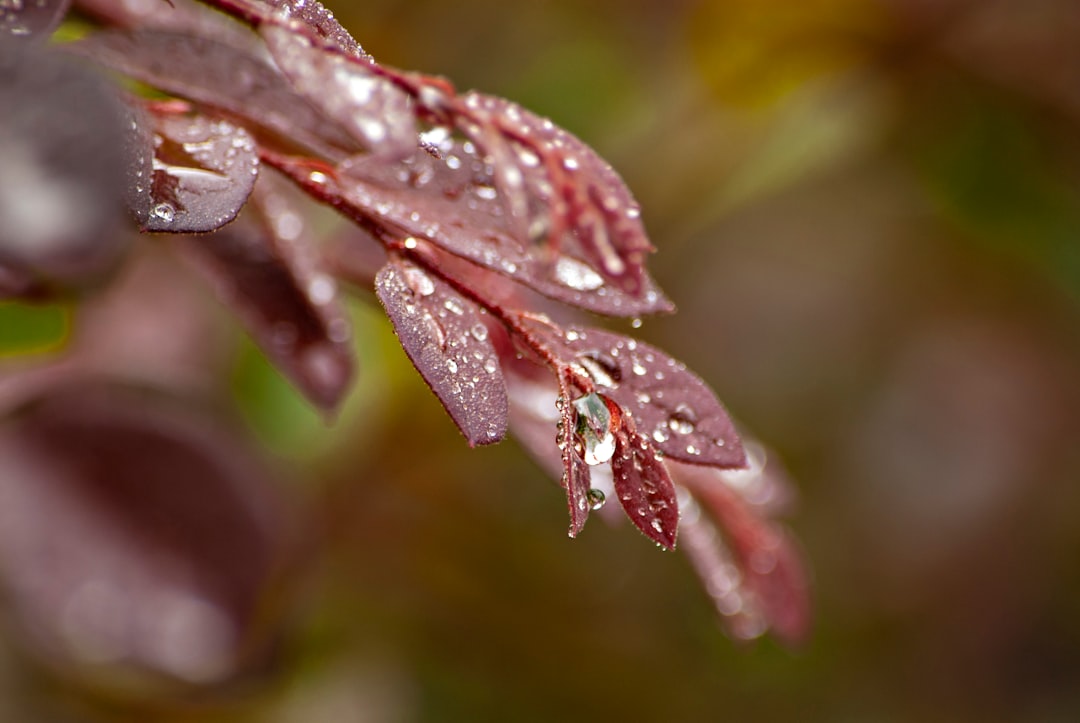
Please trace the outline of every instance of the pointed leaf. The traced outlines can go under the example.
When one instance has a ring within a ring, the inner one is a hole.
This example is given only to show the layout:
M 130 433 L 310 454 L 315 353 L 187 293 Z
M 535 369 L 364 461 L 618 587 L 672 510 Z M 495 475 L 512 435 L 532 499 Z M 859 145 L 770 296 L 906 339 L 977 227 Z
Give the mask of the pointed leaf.
M 542 210 L 529 219 L 530 224 L 552 234 L 547 240 L 558 257 L 564 248 L 576 246 L 581 249 L 588 264 L 616 287 L 635 297 L 646 291 L 644 259 L 653 250 L 640 219 L 640 208 L 623 181 L 609 164 L 584 142 L 551 122 L 507 100 L 471 91 L 462 98 L 475 123 L 463 124 L 464 131 L 478 144 L 495 156 L 502 173 L 502 186 L 509 189 L 516 206 L 526 206 L 514 193 L 517 187 L 543 202 Z M 507 152 L 501 148 L 500 138 L 508 138 L 515 152 Z M 515 173 L 509 175 L 505 169 L 511 161 Z
M 533 323 L 535 330 L 554 345 L 567 350 L 567 361 L 575 361 L 585 368 L 603 393 L 609 396 L 632 415 L 637 429 L 668 457 L 696 464 L 728 468 L 746 466 L 745 453 L 731 419 L 710 388 L 696 375 L 660 349 L 628 337 L 601 329 L 571 327 L 561 336 L 549 326 Z
M 532 242 L 517 235 L 485 165 L 471 143 L 455 144 L 439 159 L 422 150 L 400 163 L 390 164 L 380 159 L 364 156 L 349 159 L 335 178 L 321 172 L 317 189 L 310 186 L 310 166 L 286 158 L 268 160 L 330 202 L 354 219 L 393 229 L 396 234 L 428 239 L 448 252 L 506 276 L 551 298 L 595 312 L 616 316 L 635 316 L 672 310 L 672 306 L 648 277 L 643 277 L 642 293 L 636 297 L 609 283 L 585 261 L 580 248 L 569 242 L 553 263 L 541 258 Z
M 358 141 L 381 159 L 404 157 L 416 149 L 418 141 L 410 96 L 387 77 L 379 73 L 373 61 L 367 58 L 346 55 L 333 48 L 321 46 L 289 24 L 270 23 L 261 26 L 260 31 L 278 66 L 292 82 L 295 89 L 329 117 L 335 120 Z
M 411 262 L 394 256 L 376 276 L 376 292 L 390 319 L 405 351 L 421 375 L 440 400 L 471 446 L 491 444 L 504 438 L 508 422 L 508 402 L 505 381 L 480 308 L 461 296 L 445 283 Z
M 171 94 L 192 100 L 244 120 L 251 129 L 260 129 L 288 147 L 299 145 L 329 158 L 341 158 L 362 148 L 342 128 L 308 103 L 278 70 L 261 57 L 220 41 L 169 31 L 144 30 L 135 32 L 103 31 L 63 46 L 64 51 L 81 56 Z
M 710 539 L 706 521 L 701 522 L 705 527 L 694 534 L 700 537 L 692 547 L 691 557 L 722 614 L 736 617 L 736 634 L 740 637 L 755 637 L 769 628 L 785 643 L 796 644 L 805 639 L 810 627 L 809 587 L 804 562 L 786 530 L 777 524 L 757 516 L 745 502 L 725 483 L 701 484 L 697 479 L 690 491 L 718 525 L 735 566 L 719 567 L 709 559 L 720 559 L 725 552 L 709 552 L 708 545 L 715 547 L 721 543 L 715 535 Z
M 591 504 L 589 498 L 591 483 L 591 469 L 585 461 L 580 443 L 573 433 L 576 426 L 576 411 L 563 394 L 559 399 L 560 427 L 557 441 L 561 456 L 563 470 L 561 482 L 567 493 L 569 514 L 571 522 L 569 532 L 571 538 L 576 537 L 582 530 L 588 518 Z
M 262 0 L 260 4 L 269 6 L 278 10 L 277 17 L 285 17 L 301 21 L 320 38 L 347 55 L 370 59 L 370 57 L 350 34 L 340 24 L 327 8 L 315 0 Z
M 154 163 L 148 198 L 144 197 L 131 211 L 145 231 L 180 233 L 206 232 L 216 230 L 234 219 L 252 191 L 259 165 L 254 142 L 246 130 L 225 120 L 213 120 L 203 116 L 191 116 L 158 112 L 154 118 Z
M 289 377 L 314 405 L 329 413 L 339 406 L 354 376 L 356 366 L 350 342 L 350 324 L 333 278 L 315 268 L 314 250 L 304 231 L 301 219 L 280 189 L 266 188 L 261 178 L 257 202 L 267 221 L 262 227 L 245 218 L 211 235 L 183 238 L 178 241 L 199 270 L 212 282 L 220 299 L 234 311 L 269 358 Z
M 630 424 L 615 430 L 615 453 L 611 460 L 615 492 L 624 510 L 635 526 L 651 539 L 666 548 L 674 548 L 679 524 L 679 511 L 673 484 L 667 469 L 656 452 L 651 442 L 635 432 Z

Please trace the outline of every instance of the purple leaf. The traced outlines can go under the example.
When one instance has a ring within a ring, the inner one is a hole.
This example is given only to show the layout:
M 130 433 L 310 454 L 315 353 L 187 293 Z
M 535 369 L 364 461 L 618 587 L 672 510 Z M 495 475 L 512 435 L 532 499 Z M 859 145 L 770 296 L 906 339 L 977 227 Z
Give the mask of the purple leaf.
M 87 665 L 82 674 L 106 675 L 107 671 L 150 674 L 190 684 L 220 683 L 264 659 L 258 652 L 266 646 L 265 596 L 279 577 L 294 541 L 287 507 L 268 470 L 236 431 L 193 407 L 143 390 L 97 383 L 73 384 L 69 381 L 6 418 L 0 430 L 0 575 L 13 628 L 51 661 Z
M 148 30 L 132 32 L 107 31 L 95 33 L 79 41 L 64 46 L 64 51 L 79 55 L 164 91 L 244 119 L 245 125 L 269 134 L 286 147 L 297 145 L 332 159 L 340 159 L 362 148 L 343 129 L 307 103 L 278 70 L 261 58 L 226 43 L 180 33 Z
M 370 60 L 369 56 L 356 41 L 340 24 L 329 10 L 315 0 L 263 0 L 262 4 L 275 8 L 278 12 L 277 17 L 286 17 L 300 21 L 320 38 L 347 55 Z
M 500 184 L 510 196 L 511 208 L 527 208 L 525 194 L 541 201 L 540 209 L 533 206 L 529 226 L 535 229 L 535 239 L 550 233 L 548 241 L 557 255 L 567 245 L 580 248 L 589 265 L 627 294 L 637 296 L 647 291 L 643 259 L 653 250 L 640 219 L 640 208 L 622 180 L 609 164 L 585 143 L 556 125 L 505 99 L 469 92 L 462 99 L 475 123 L 463 123 L 463 131 L 494 157 L 496 168 L 501 169 Z M 498 141 L 508 139 L 508 150 Z
M 561 482 L 567 493 L 568 508 L 571 522 L 569 532 L 571 538 L 576 537 L 582 530 L 590 513 L 591 503 L 589 498 L 591 486 L 591 470 L 584 457 L 584 449 L 574 433 L 577 413 L 572 403 L 567 402 L 564 394 L 557 404 L 560 416 L 557 444 L 560 451 L 563 471 Z
M 346 55 L 332 48 L 322 47 L 290 24 L 266 23 L 259 28 L 277 64 L 290 80 L 297 91 L 341 126 L 381 160 L 404 157 L 416 149 L 418 143 L 411 97 L 391 80 L 378 72 L 378 68 L 369 58 Z
M 440 400 L 471 446 L 495 443 L 504 438 L 508 422 L 508 403 L 505 381 L 481 311 L 477 306 L 454 291 L 449 285 L 407 260 L 394 256 L 376 276 L 376 292 L 390 319 L 405 351 L 421 375 Z
M 585 369 L 602 393 L 609 396 L 632 416 L 637 429 L 668 457 L 695 464 L 727 468 L 746 466 L 745 453 L 730 417 L 707 385 L 684 365 L 657 348 L 622 335 L 596 328 L 569 328 L 561 336 L 549 326 L 533 323 L 533 328 L 557 348 L 566 349 L 566 362 L 575 362 Z
M 399 234 L 428 239 L 448 252 L 495 271 L 552 298 L 584 309 L 614 316 L 635 316 L 672 310 L 672 306 L 647 276 L 642 277 L 642 294 L 634 296 L 606 282 L 603 276 L 587 262 L 580 246 L 570 237 L 552 262 L 541 257 L 532 241 L 519 235 L 495 186 L 492 174 L 472 143 L 448 140 L 439 146 L 440 159 L 421 149 L 397 165 L 366 156 L 351 159 L 342 166 L 332 193 L 339 195 L 339 206 L 352 217 L 396 229 Z
M 350 324 L 333 279 L 316 268 L 315 257 L 298 211 L 293 209 L 283 189 L 273 187 L 268 176 L 261 179 L 254 199 L 266 222 L 261 228 L 247 218 L 213 234 L 179 239 L 186 253 L 214 286 L 219 298 L 235 312 L 269 358 L 299 387 L 313 404 L 328 412 L 337 409 L 354 376 L 355 364 L 350 343 Z
M 60 23 L 66 14 L 71 0 L 18 0 L 11 2 L 6 0 L 0 3 L 0 38 L 25 38 L 42 39 L 47 37 Z
M 113 88 L 88 68 L 46 47 L 0 40 L 0 265 L 8 268 L 7 294 L 23 294 L 34 288 L 83 287 L 99 282 L 128 251 L 130 239 L 125 230 L 124 198 L 129 164 L 126 141 L 130 118 Z
M 727 485 L 720 481 L 703 485 L 698 478 L 687 478 L 694 485 L 688 489 L 718 525 L 720 533 L 692 502 L 687 505 L 693 510 L 685 515 L 694 521 L 694 525 L 684 525 L 683 546 L 735 637 L 753 638 L 770 629 L 785 643 L 796 644 L 804 640 L 810 628 L 809 587 L 802 558 L 787 532 L 779 525 L 761 518 Z
M 653 443 L 635 432 L 632 425 L 624 420 L 623 425 L 615 430 L 615 452 L 611 462 L 615 492 L 624 510 L 635 526 L 651 539 L 666 548 L 674 548 L 679 524 L 679 511 L 674 487 L 668 471 L 654 447 Z
M 244 129 L 224 120 L 159 112 L 154 119 L 154 159 L 149 198 L 144 198 L 131 210 L 145 231 L 180 233 L 206 232 L 216 230 L 234 219 L 253 189 L 259 165 L 253 138 Z

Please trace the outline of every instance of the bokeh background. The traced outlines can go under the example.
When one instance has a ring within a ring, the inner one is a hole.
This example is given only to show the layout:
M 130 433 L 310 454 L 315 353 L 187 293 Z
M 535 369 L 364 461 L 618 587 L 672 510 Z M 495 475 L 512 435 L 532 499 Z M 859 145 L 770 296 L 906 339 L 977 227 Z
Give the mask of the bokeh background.
M 632 332 L 666 349 L 707 379 L 748 432 L 767 443 L 795 481 L 799 500 L 789 521 L 813 567 L 816 625 L 806 646 L 789 652 L 767 639 L 740 646 L 723 637 L 709 602 L 681 555 L 661 552 L 630 528 L 593 520 L 578 540 L 566 539 L 565 496 L 514 443 L 470 451 L 406 360 L 370 294 L 360 293 L 352 310 L 362 374 L 338 422 L 329 429 L 268 364 L 211 296 L 161 249 L 146 248 L 107 292 L 78 307 L 0 305 L 0 361 L 7 373 L 77 346 L 82 327 L 145 329 L 124 355 L 143 378 L 182 377 L 177 356 L 196 357 L 216 381 L 191 381 L 212 391 L 220 418 L 235 419 L 277 479 L 271 489 L 236 493 L 275 498 L 273 514 L 260 512 L 267 548 L 288 547 L 274 584 L 259 590 L 242 672 L 199 666 L 198 650 L 169 668 L 181 681 L 115 672 L 91 640 L 67 648 L 11 618 L 0 643 L 0 720 L 70 721 L 410 722 L 415 721 L 1073 721 L 1080 716 L 1080 7 L 1074 0 L 593 1 L 369 0 L 328 5 L 379 62 L 434 73 L 520 102 L 578 134 L 611 161 L 635 192 L 657 252 L 650 267 L 680 311 Z M 196 517 L 221 509 L 211 494 Z M 206 534 L 232 524 L 224 512 Z M 158 340 L 188 340 L 162 351 Z

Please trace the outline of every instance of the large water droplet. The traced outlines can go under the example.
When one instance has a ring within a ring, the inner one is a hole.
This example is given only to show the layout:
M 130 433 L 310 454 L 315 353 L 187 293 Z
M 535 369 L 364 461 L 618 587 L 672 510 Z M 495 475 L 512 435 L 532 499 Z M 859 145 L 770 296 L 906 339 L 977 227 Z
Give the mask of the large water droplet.
M 611 429 L 611 414 L 603 398 L 594 392 L 576 399 L 572 403 L 577 413 L 577 419 L 575 433 L 581 441 L 584 449 L 584 461 L 590 465 L 598 465 L 609 461 L 614 454 L 615 442 Z
M 167 223 L 169 223 L 173 221 L 175 217 L 175 209 L 171 204 L 164 202 L 156 204 L 151 211 L 151 214 L 156 218 Z
M 591 510 L 595 511 L 601 509 L 605 503 L 606 497 L 602 490 L 595 488 L 588 489 L 587 495 L 588 503 Z
M 586 264 L 573 258 L 561 255 L 556 262 L 554 271 L 556 279 L 565 286 L 578 291 L 590 291 L 600 288 L 604 283 L 603 277 Z
M 684 403 L 679 403 L 672 413 L 668 421 L 668 426 L 672 432 L 685 435 L 693 433 L 698 419 L 696 414 L 693 409 Z
M 406 266 L 401 270 L 405 277 L 405 282 L 413 292 L 421 296 L 428 296 L 435 292 L 435 288 L 434 281 L 422 270 L 413 266 Z
M 579 355 L 578 359 L 585 368 L 595 383 L 601 386 L 610 387 L 614 386 L 621 381 L 621 372 L 618 364 L 610 357 L 600 352 L 587 352 Z

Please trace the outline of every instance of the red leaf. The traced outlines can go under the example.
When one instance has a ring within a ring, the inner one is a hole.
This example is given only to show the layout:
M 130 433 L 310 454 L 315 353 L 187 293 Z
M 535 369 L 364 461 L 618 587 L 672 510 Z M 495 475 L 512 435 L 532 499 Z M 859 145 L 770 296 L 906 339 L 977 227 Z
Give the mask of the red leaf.
M 145 231 L 180 233 L 206 232 L 216 230 L 234 219 L 252 191 L 259 166 L 253 139 L 244 129 L 224 120 L 157 111 L 154 118 L 153 169 L 148 195 L 141 195 L 131 211 Z
M 300 21 L 320 38 L 347 55 L 371 59 L 370 57 L 349 33 L 344 29 L 327 8 L 315 0 L 260 0 L 256 5 L 264 5 L 278 10 L 277 17 L 286 17 Z
M 615 453 L 611 460 L 615 492 L 628 517 L 649 538 L 668 549 L 674 548 L 679 524 L 679 511 L 673 484 L 667 469 L 650 441 L 635 432 L 631 423 L 625 422 L 615 433 Z
M 575 437 L 576 415 L 573 405 L 566 401 L 565 396 L 561 396 L 557 405 L 560 415 L 559 429 L 557 443 L 561 455 L 562 469 L 561 483 L 567 494 L 568 508 L 571 522 L 568 536 L 573 538 L 580 534 L 588 518 L 591 506 L 589 495 L 591 487 L 591 473 L 590 466 L 586 464 L 580 442 Z
M 718 526 L 719 532 L 692 502 L 687 502 L 683 530 L 683 547 L 735 637 L 754 638 L 771 629 L 780 640 L 793 645 L 802 642 L 808 634 L 811 620 L 808 582 L 802 557 L 786 530 L 780 525 L 761 517 L 719 477 L 707 481 L 696 475 L 681 475 L 676 468 L 674 472 L 680 484 L 684 484 Z
M 534 329 L 557 348 L 564 349 L 564 360 L 582 366 L 604 394 L 609 396 L 632 415 L 636 428 L 667 456 L 690 463 L 726 468 L 741 467 L 746 464 L 745 453 L 730 417 L 705 382 L 679 362 L 658 348 L 619 334 L 596 328 L 570 328 L 561 336 L 548 325 L 532 323 Z
M 448 285 L 407 260 L 394 255 L 376 276 L 376 292 L 390 319 L 406 353 L 471 445 L 484 445 L 501 441 L 505 435 L 508 422 L 508 403 L 505 381 L 481 311 L 474 303 L 460 296 Z
M 505 99 L 470 92 L 462 98 L 468 112 L 477 123 L 464 123 L 463 129 L 473 140 L 495 156 L 495 167 L 501 170 L 501 184 L 511 197 L 511 208 L 530 209 L 527 201 L 519 196 L 526 194 L 541 201 L 539 210 L 534 203 L 529 225 L 546 231 L 556 259 L 567 248 L 580 248 L 589 266 L 630 296 L 638 296 L 646 291 L 645 256 L 653 250 L 640 219 L 640 208 L 623 181 L 608 163 L 584 142 L 551 122 Z M 507 139 L 508 150 L 498 141 Z
M 103 31 L 63 46 L 64 51 L 81 56 L 162 90 L 243 119 L 250 129 L 261 129 L 286 147 L 300 146 L 332 159 L 339 159 L 362 148 L 341 127 L 314 108 L 292 88 L 284 76 L 264 59 L 250 52 L 216 40 L 174 32 L 147 30 L 133 32 Z
M 354 376 L 355 363 L 350 343 L 350 325 L 333 278 L 316 268 L 314 252 L 305 234 L 299 213 L 291 208 L 286 194 L 271 185 L 269 176 L 260 180 L 255 202 L 267 221 L 262 229 L 249 219 L 243 219 L 212 235 L 178 239 L 195 264 L 213 283 L 220 299 L 236 313 L 268 357 L 300 388 L 311 402 L 327 412 L 339 406 Z
M 398 234 L 428 239 L 448 252 L 495 271 L 552 298 L 585 309 L 614 316 L 635 316 L 672 310 L 672 306 L 648 277 L 643 275 L 641 293 L 635 296 L 605 282 L 604 277 L 585 260 L 580 245 L 570 239 L 555 260 L 544 259 L 530 239 L 521 236 L 512 221 L 485 162 L 477 153 L 474 144 L 448 140 L 440 145 L 440 159 L 421 149 L 397 165 L 372 157 L 356 157 L 343 164 L 333 189 L 323 192 L 338 195 L 340 207 L 353 218 L 396 229 Z M 310 168 L 297 168 L 300 179 L 306 177 Z
M 379 73 L 373 61 L 366 57 L 347 55 L 332 47 L 322 47 L 291 24 L 275 23 L 262 24 L 260 31 L 277 64 L 291 81 L 295 89 L 313 105 L 333 119 L 381 160 L 404 157 L 414 150 L 418 143 L 411 97 L 387 77 Z

